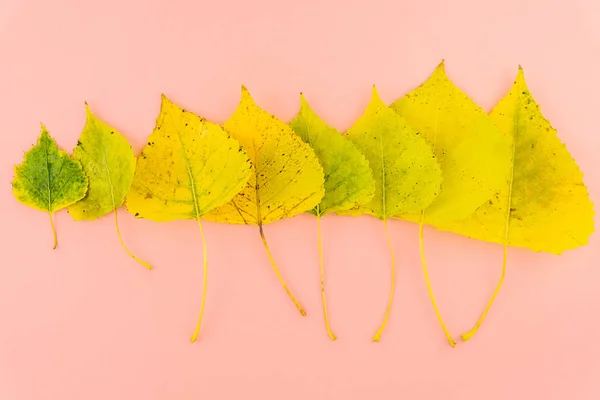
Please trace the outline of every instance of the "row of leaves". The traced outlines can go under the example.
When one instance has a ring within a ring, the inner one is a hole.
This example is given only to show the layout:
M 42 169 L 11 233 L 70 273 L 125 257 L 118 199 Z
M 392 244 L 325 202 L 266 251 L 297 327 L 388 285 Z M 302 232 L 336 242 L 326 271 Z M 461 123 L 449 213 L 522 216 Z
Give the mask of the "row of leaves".
M 155 128 L 138 158 L 124 136 L 92 114 L 86 103 L 87 121 L 71 157 L 59 148 L 44 126 L 37 144 L 25 154 L 23 163 L 15 167 L 13 193 L 21 203 L 49 213 L 56 242 L 52 213 L 66 207 L 74 220 L 92 220 L 113 212 L 119 240 L 128 254 L 150 269 L 150 265 L 133 255 L 124 243 L 118 228 L 117 209 L 126 201 L 127 210 L 135 216 L 155 221 L 190 219 L 198 221 L 204 249 L 204 281 L 200 316 L 191 342 L 199 335 L 205 304 L 208 261 L 201 219 L 234 224 L 257 224 L 265 250 L 279 280 L 303 316 L 305 312 L 283 280 L 264 236 L 263 225 L 308 211 L 317 217 L 323 305 L 327 332 L 334 341 L 326 306 L 320 218 L 329 213 L 357 216 L 366 214 L 382 219 L 391 252 L 391 289 L 383 320 L 372 341 L 379 341 L 389 316 L 395 285 L 395 260 L 386 222 L 393 217 L 418 223 L 422 264 L 434 309 L 450 344 L 455 345 L 437 308 L 427 273 L 423 234 L 423 224 L 504 245 L 502 277 L 487 307 L 472 330 L 461 336 L 466 341 L 477 331 L 503 282 L 506 268 L 507 245 L 558 254 L 586 243 L 593 230 L 594 212 L 580 171 L 528 90 L 521 67 L 512 88 L 489 115 L 451 82 L 441 63 L 425 83 L 387 107 L 373 86 L 372 98 L 363 115 L 343 135 L 316 116 L 302 94 L 300 112 L 290 124 L 284 123 L 257 106 L 244 86 L 238 108 L 222 127 L 177 106 L 163 95 L 160 113 Z

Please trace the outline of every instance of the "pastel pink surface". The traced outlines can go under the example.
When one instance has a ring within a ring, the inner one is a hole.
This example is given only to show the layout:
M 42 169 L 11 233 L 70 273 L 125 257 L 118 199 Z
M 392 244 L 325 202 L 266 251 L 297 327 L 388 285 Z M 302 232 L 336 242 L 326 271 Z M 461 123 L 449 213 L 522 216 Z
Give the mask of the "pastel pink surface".
M 364 111 L 373 83 L 386 102 L 393 101 L 424 81 L 443 57 L 450 77 L 488 111 L 511 85 L 519 65 L 523 65 L 530 88 L 580 166 L 593 199 L 600 198 L 598 99 L 600 87 L 600 10 L 597 0 L 318 1 L 314 0 L 192 1 L 175 0 L 29 1 L 4 0 L 0 5 L 0 107 L 1 113 L 0 184 L 0 398 L 4 400 L 257 399 L 589 399 L 600 399 L 600 243 L 596 233 L 588 246 L 556 256 L 510 248 L 507 281 L 480 332 L 470 342 L 448 347 L 429 301 L 419 261 L 417 226 L 397 221 L 390 223 L 399 273 L 391 319 L 380 344 L 369 342 L 382 318 L 389 287 L 389 256 L 381 222 L 370 218 L 327 217 L 323 220 L 327 285 L 332 325 L 339 338 L 334 344 L 325 333 L 321 309 L 315 219 L 308 214 L 266 226 L 266 234 L 285 277 L 309 314 L 302 319 L 279 285 L 261 245 L 257 228 L 206 223 L 210 263 L 208 301 L 200 342 L 189 344 L 200 302 L 202 248 L 194 221 L 159 224 L 135 219 L 120 209 L 123 236 L 135 253 L 156 267 L 149 273 L 121 250 L 110 216 L 94 222 L 75 222 L 64 211 L 56 215 L 60 247 L 52 252 L 48 216 L 18 204 L 11 193 L 12 168 L 37 137 L 41 120 L 64 149 L 72 150 L 84 124 L 84 100 L 101 117 L 128 136 L 138 153 L 153 128 L 162 92 L 176 102 L 214 121 L 224 122 L 235 108 L 244 82 L 260 105 L 289 122 L 298 110 L 300 90 L 327 121 L 343 131 Z M 427 229 L 426 240 L 432 283 L 448 327 L 456 339 L 476 321 L 500 276 L 502 247 Z

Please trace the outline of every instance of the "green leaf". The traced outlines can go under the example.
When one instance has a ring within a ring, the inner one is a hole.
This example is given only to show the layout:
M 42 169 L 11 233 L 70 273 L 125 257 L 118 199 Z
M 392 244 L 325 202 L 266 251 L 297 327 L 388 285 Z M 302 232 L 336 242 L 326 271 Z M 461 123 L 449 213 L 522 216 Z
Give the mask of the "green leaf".
M 59 149 L 55 141 L 49 134 L 46 128 L 42 125 L 40 135 L 36 145 L 25 153 L 23 162 L 14 168 L 14 178 L 12 182 L 13 193 L 17 200 L 25 205 L 49 213 L 54 239 L 54 249 L 57 245 L 57 238 L 52 215 L 55 212 L 76 202 L 85 196 L 88 186 L 88 181 L 79 162 L 71 159 L 67 153 Z
M 300 111 L 296 117 L 290 124 L 297 134 L 312 147 L 323 168 L 325 194 L 321 201 L 311 212 L 317 216 L 318 235 L 322 296 L 326 327 L 331 340 L 336 340 L 336 336 L 331 331 L 326 303 L 323 261 L 321 231 L 321 216 L 334 212 L 347 210 L 358 207 L 368 202 L 373 198 L 375 190 L 375 182 L 367 160 L 354 144 L 336 130 L 327 125 L 321 118 L 313 112 L 302 94 Z
M 321 201 L 311 212 L 317 215 L 325 215 L 329 213 L 352 209 L 369 202 L 373 198 L 375 191 L 375 182 L 368 162 L 365 157 L 352 142 L 342 135 L 335 129 L 327 125 L 310 107 L 302 94 L 300 112 L 290 124 L 296 133 L 308 144 L 312 147 L 323 168 L 325 178 L 324 182 L 325 194 Z

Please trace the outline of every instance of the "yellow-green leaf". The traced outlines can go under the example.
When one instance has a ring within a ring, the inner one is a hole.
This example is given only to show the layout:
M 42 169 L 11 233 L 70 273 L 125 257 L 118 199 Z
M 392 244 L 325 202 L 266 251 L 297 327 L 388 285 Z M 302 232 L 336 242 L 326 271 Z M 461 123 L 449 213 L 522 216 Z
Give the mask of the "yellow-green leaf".
M 132 183 L 136 162 L 133 151 L 126 138 L 112 127 L 97 118 L 86 104 L 86 122 L 73 153 L 73 158 L 81 163 L 89 182 L 89 189 L 84 199 L 69 207 L 69 214 L 76 220 L 91 220 L 96 219 L 116 209 L 122 205 Z
M 208 259 L 206 242 L 202 226 L 201 218 L 213 209 L 231 200 L 248 181 L 251 171 L 251 165 L 247 155 L 236 140 L 230 137 L 222 127 L 177 106 L 163 95 L 160 112 L 154 130 L 149 137 L 138 161 L 132 186 L 127 198 L 127 209 L 136 216 L 156 221 L 169 221 L 181 219 L 194 219 L 198 222 L 203 248 L 204 273 L 201 306 L 196 328 L 191 338 L 191 343 L 196 340 L 200 332 L 206 297 L 208 269 Z
M 207 215 L 210 220 L 235 224 L 258 224 L 260 236 L 272 266 L 282 285 L 303 316 L 306 314 L 285 283 L 275 263 L 264 234 L 263 225 L 284 218 L 289 218 L 314 208 L 324 196 L 324 179 L 323 170 L 313 150 L 296 135 L 291 127 L 260 108 L 253 100 L 246 88 L 242 87 L 241 101 L 233 114 L 225 123 L 225 129 L 240 142 L 242 146 L 248 153 L 253 164 L 252 173 L 247 185 L 231 202 Z
M 323 168 L 325 176 L 324 185 L 325 193 L 320 203 L 311 211 L 317 215 L 324 215 L 328 213 L 351 209 L 359 206 L 368 202 L 373 198 L 375 190 L 375 183 L 372 172 L 365 157 L 352 142 L 342 135 L 335 129 L 327 125 L 310 107 L 302 94 L 300 112 L 290 124 L 294 130 L 315 152 Z
M 85 196 L 88 186 L 88 182 L 80 163 L 70 158 L 67 153 L 59 149 L 55 141 L 49 134 L 46 128 L 42 125 L 41 132 L 36 145 L 25 153 L 23 162 L 14 168 L 14 178 L 12 182 L 13 193 L 17 200 L 25 205 L 49 213 L 54 237 L 54 248 L 56 248 L 57 242 L 52 213 L 69 206 Z
M 424 218 L 425 222 L 433 224 L 446 221 L 459 220 L 469 217 L 480 205 L 497 193 L 505 180 L 509 157 L 508 144 L 501 131 L 487 114 L 463 92 L 455 86 L 447 76 L 442 62 L 425 83 L 395 102 L 390 107 L 403 117 L 428 141 L 441 165 L 444 178 L 441 193 L 427 209 Z M 408 220 L 419 221 L 422 215 L 403 216 Z
M 247 154 L 240 148 L 239 143 L 225 132 L 222 127 L 177 106 L 163 95 L 160 113 L 154 130 L 150 136 L 139 158 L 131 190 L 127 198 L 127 209 L 135 216 L 156 221 L 168 221 L 182 219 L 197 219 L 203 217 L 212 210 L 230 201 L 248 181 L 251 169 Z
M 324 170 L 324 182 L 325 194 L 322 200 L 311 212 L 317 216 L 318 243 L 320 266 L 322 298 L 327 332 L 332 340 L 336 340 L 336 337 L 331 330 L 326 303 L 321 231 L 321 216 L 331 212 L 338 212 L 358 207 L 368 202 L 373 198 L 375 190 L 375 182 L 372 172 L 366 159 L 353 143 L 343 136 L 335 129 L 329 126 L 311 109 L 303 95 L 301 94 L 301 107 L 297 116 L 290 124 L 298 135 L 313 148 Z
M 366 213 L 383 220 L 409 213 L 416 213 L 428 207 L 439 193 L 442 177 L 439 165 L 429 145 L 419 133 L 406 120 L 383 103 L 373 86 L 372 99 L 365 112 L 345 134 L 366 157 L 372 170 L 375 181 L 375 194 L 371 201 L 361 206 L 354 214 Z
M 69 213 L 76 220 L 94 220 L 112 211 L 114 215 L 115 224 L 118 238 L 125 251 L 134 259 L 147 268 L 152 269 L 149 264 L 135 256 L 124 243 L 120 232 L 117 213 L 117 209 L 122 205 L 132 183 L 136 164 L 136 160 L 131 147 L 126 138 L 112 127 L 94 116 L 86 102 L 86 123 L 75 148 L 73 152 L 73 158 L 81 163 L 89 182 L 89 189 L 84 198 L 80 201 L 69 207 Z
M 376 184 L 375 194 L 372 200 L 359 208 L 351 214 L 367 213 L 383 220 L 391 256 L 391 267 L 392 273 L 390 294 L 382 324 L 374 336 L 372 341 L 379 341 L 388 319 L 391 307 L 395 285 L 395 257 L 387 225 L 387 219 L 405 214 L 421 212 L 431 204 L 439 193 L 442 180 L 440 167 L 429 145 L 419 133 L 407 123 L 405 119 L 384 104 L 373 86 L 372 99 L 365 112 L 348 131 L 346 135 L 365 155 L 371 167 Z
M 541 112 L 526 84 L 523 72 L 519 67 L 518 75 L 509 93 L 496 106 L 489 116 L 500 126 L 511 146 L 509 173 L 498 193 L 480 207 L 474 215 L 468 219 L 439 227 L 477 239 L 557 254 L 586 244 L 594 229 L 594 211 L 580 169 L 556 134 L 555 130 Z

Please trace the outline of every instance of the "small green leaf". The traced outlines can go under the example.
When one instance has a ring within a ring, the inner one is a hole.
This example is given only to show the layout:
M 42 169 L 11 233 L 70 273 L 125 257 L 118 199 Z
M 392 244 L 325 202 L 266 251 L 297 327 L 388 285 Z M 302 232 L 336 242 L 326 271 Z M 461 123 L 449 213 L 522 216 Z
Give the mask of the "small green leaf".
M 49 134 L 46 128 L 42 124 L 41 132 L 36 145 L 25 153 L 23 162 L 14 168 L 14 178 L 12 182 L 13 193 L 17 200 L 23 204 L 48 213 L 50 217 L 54 239 L 54 249 L 57 245 L 56 231 L 54 226 L 52 214 L 57 211 L 73 204 L 85 196 L 88 186 L 88 181 L 79 162 L 71 159 L 67 153 L 59 149 L 55 141 Z

